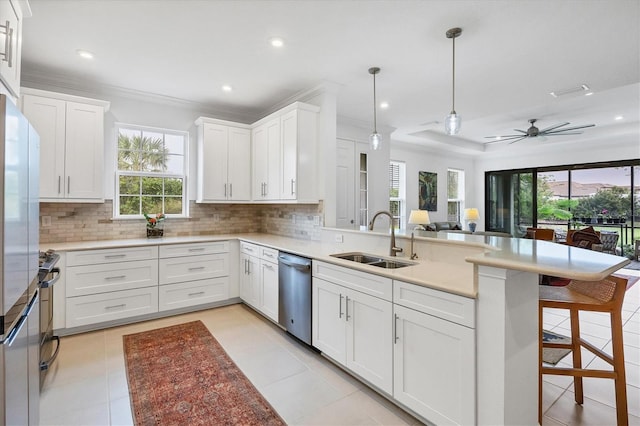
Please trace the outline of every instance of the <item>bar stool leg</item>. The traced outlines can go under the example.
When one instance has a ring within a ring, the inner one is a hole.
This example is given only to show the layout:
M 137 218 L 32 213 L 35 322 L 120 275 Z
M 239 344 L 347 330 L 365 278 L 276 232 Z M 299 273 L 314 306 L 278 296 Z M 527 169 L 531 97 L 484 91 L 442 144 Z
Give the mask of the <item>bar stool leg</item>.
M 575 309 L 570 309 L 571 335 L 572 352 L 573 364 L 573 368 L 580 369 L 582 368 L 581 355 L 580 334 L 579 319 L 579 312 Z M 584 400 L 583 395 L 583 380 L 581 376 L 574 376 L 574 383 L 575 399 L 576 403 L 582 405 Z
M 612 348 L 613 346 L 613 367 L 616 374 L 615 381 L 617 420 L 617 425 L 628 426 L 628 413 L 626 389 L 626 382 L 624 358 L 622 322 L 621 310 L 611 312 Z
M 543 312 L 542 303 L 539 303 L 538 316 L 539 314 L 539 327 L 538 325 L 539 335 L 538 341 L 539 345 L 539 363 L 538 361 L 539 372 L 538 377 L 539 375 L 538 403 L 538 424 L 542 425 L 542 401 L 543 395 L 542 388 L 543 384 L 542 371 L 543 345 L 543 334 Z

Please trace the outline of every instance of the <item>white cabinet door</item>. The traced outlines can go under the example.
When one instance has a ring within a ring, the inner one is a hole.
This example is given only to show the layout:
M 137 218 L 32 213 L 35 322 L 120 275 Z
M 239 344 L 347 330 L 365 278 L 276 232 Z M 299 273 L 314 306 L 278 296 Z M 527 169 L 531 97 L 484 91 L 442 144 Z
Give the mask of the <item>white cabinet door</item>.
M 345 309 L 346 289 L 342 287 L 324 280 L 314 277 L 312 283 L 312 345 L 337 362 L 346 365 L 346 342 Z
M 266 198 L 266 191 L 265 186 L 268 179 L 268 160 L 267 129 L 265 124 L 253 129 L 252 134 L 252 198 L 255 200 L 261 200 Z
M 257 309 L 259 309 L 261 303 L 260 298 L 260 281 L 259 279 L 260 267 L 258 258 L 244 254 L 241 254 L 241 266 L 240 274 L 241 278 L 240 283 L 240 296 L 243 301 Z
M 17 97 L 20 91 L 21 45 L 22 19 L 22 12 L 16 0 L 4 0 L 0 2 L 0 24 L 4 28 L 0 28 L 2 44 L 0 48 L 0 77 L 5 84 L 13 93 Z
M 297 156 L 298 134 L 298 129 L 297 110 L 294 110 L 281 117 L 281 164 L 282 174 L 280 184 L 280 198 L 289 200 L 297 198 L 297 170 L 298 160 Z
M 23 95 L 23 112 L 36 130 L 40 138 L 40 198 L 64 198 L 64 178 L 66 119 L 66 102 L 62 100 L 29 95 Z
M 354 291 L 349 291 L 347 295 L 345 316 L 347 328 L 347 337 L 346 366 L 355 373 L 385 392 L 391 395 L 393 391 L 393 347 L 391 343 L 392 339 L 392 303 L 375 297 Z
M 260 262 L 260 277 L 261 283 L 260 287 L 261 295 L 261 300 L 260 311 L 275 322 L 278 322 L 279 316 L 279 297 L 278 264 L 262 260 Z
M 227 176 L 229 185 L 228 190 L 228 197 L 230 200 L 243 201 L 249 201 L 251 198 L 251 175 L 250 171 L 251 153 L 251 132 L 247 129 L 236 128 L 230 127 L 228 133 L 228 139 L 227 150 L 228 154 L 227 171 Z
M 227 159 L 228 155 L 227 151 L 228 127 L 219 124 L 205 123 L 203 129 L 202 140 L 199 141 L 199 154 L 198 165 L 199 169 L 198 192 L 198 201 L 215 200 L 226 200 L 227 196 Z
M 255 128 L 253 132 L 253 199 L 257 201 L 266 200 L 274 200 L 279 198 L 280 160 L 280 118 L 275 118 Z
M 451 322 L 394 304 L 395 319 L 394 370 L 394 398 L 434 424 L 475 424 L 475 343 L 474 330 Z
M 336 154 L 336 227 L 339 228 L 353 229 L 357 227 L 355 202 L 356 196 L 355 161 L 355 142 L 342 139 L 337 139 Z
M 100 199 L 104 197 L 103 169 L 104 161 L 104 108 L 97 106 L 71 102 L 66 103 L 66 144 L 65 151 L 66 197 L 73 199 Z

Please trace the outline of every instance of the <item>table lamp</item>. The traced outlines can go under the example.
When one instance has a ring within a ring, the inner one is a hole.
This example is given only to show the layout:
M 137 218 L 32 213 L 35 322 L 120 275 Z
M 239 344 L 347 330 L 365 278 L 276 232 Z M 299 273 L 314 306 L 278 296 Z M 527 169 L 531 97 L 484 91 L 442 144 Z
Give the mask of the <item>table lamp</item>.
M 409 219 L 408 224 L 419 225 L 414 228 L 414 230 L 427 230 L 423 225 L 430 223 L 428 212 L 425 210 L 411 210 Z
M 466 208 L 464 211 L 464 220 L 467 220 L 469 229 L 471 232 L 475 232 L 476 226 L 477 225 L 475 221 L 479 219 L 479 213 L 477 208 Z

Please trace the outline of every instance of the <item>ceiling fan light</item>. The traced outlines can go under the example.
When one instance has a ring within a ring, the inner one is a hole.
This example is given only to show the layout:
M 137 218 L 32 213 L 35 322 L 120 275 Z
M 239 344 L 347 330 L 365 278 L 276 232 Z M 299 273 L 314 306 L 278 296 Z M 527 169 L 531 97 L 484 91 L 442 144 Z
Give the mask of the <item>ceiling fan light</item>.
M 381 149 L 382 140 L 382 136 L 378 133 L 374 131 L 369 137 L 370 148 L 373 150 L 377 150 Z
M 461 116 L 457 115 L 455 111 L 452 111 L 445 119 L 445 130 L 446 134 L 450 135 L 454 135 L 458 133 L 460 129 L 461 125 Z

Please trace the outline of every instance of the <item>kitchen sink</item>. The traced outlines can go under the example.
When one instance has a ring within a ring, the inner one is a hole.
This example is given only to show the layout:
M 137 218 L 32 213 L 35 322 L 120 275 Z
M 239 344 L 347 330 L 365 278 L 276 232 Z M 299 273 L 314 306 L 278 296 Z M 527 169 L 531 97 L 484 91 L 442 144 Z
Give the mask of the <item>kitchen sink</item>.
M 357 252 L 353 252 L 351 253 L 345 253 L 331 254 L 332 257 L 338 258 L 363 264 L 388 269 L 395 269 L 414 265 L 414 263 L 385 258 L 375 255 Z

